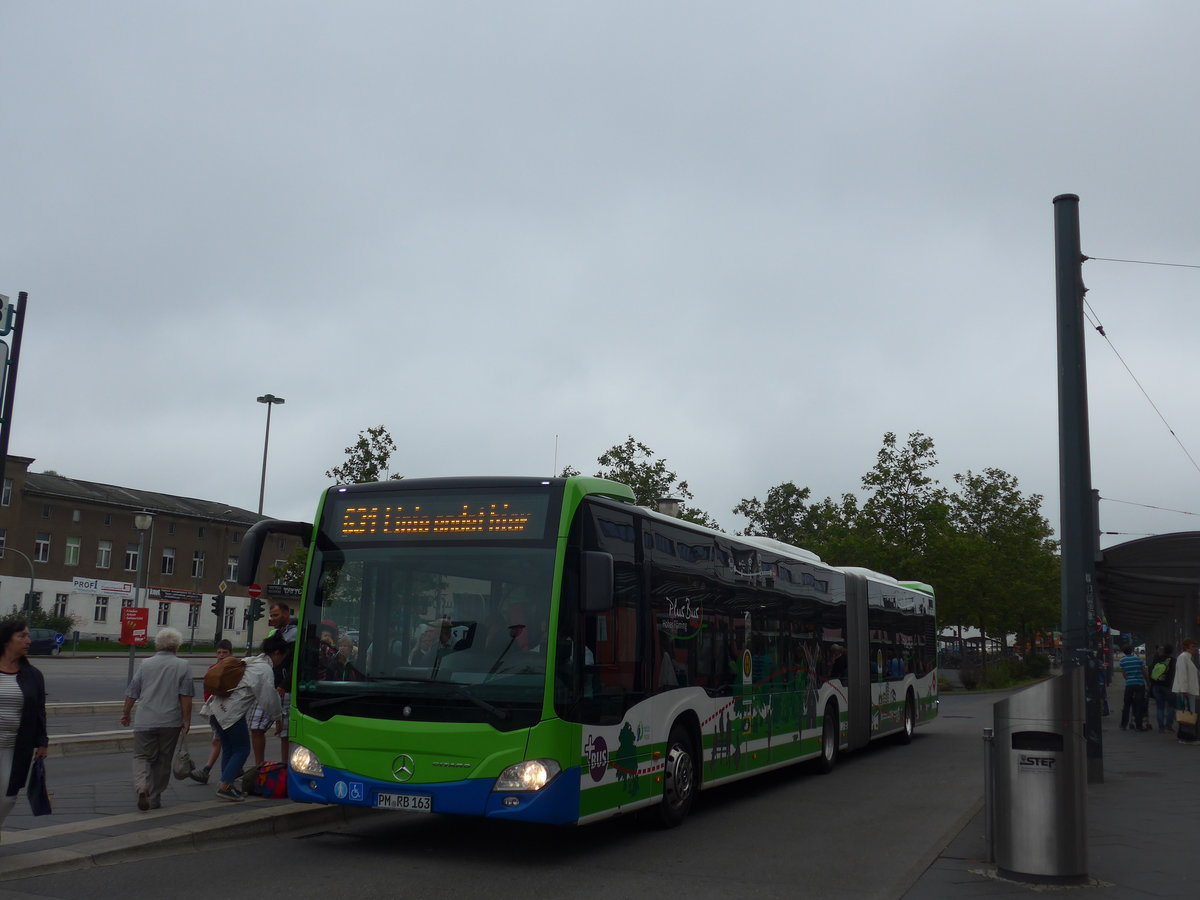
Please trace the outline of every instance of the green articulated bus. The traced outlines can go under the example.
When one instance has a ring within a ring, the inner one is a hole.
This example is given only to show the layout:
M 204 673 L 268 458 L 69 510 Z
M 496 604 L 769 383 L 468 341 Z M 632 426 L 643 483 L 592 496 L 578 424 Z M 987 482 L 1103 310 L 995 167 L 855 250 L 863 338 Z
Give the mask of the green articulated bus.
M 290 712 L 289 796 L 297 801 L 571 824 L 641 809 L 673 826 L 685 819 L 698 790 L 811 759 L 822 771 L 832 769 L 841 753 L 891 735 L 904 743 L 937 712 L 936 637 L 933 588 L 861 569 L 831 567 L 810 552 L 767 539 L 726 535 L 638 506 L 629 487 L 600 478 L 422 478 L 332 487 L 324 495 L 314 524 L 265 520 L 246 533 L 238 571 L 253 574 L 271 533 L 299 534 L 309 547 L 301 600 Z

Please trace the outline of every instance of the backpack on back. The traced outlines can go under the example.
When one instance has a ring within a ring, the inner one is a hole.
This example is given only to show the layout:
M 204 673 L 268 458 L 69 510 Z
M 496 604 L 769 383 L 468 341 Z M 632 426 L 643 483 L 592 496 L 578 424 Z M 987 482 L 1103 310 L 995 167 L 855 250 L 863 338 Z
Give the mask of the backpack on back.
M 213 695 L 223 698 L 228 697 L 240 683 L 245 671 L 245 665 L 244 660 L 230 656 L 220 660 L 214 665 L 208 669 L 204 677 L 204 690 Z

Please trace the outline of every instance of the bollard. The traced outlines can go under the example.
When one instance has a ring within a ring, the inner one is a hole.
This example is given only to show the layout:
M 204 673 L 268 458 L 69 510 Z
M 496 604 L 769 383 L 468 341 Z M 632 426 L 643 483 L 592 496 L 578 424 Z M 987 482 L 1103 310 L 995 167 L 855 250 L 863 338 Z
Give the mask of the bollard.
M 983 730 L 984 752 L 984 796 L 985 800 L 984 815 L 984 836 L 986 852 L 986 862 L 991 863 L 995 862 L 994 831 L 994 818 L 995 814 L 994 799 L 994 729 L 986 726 Z

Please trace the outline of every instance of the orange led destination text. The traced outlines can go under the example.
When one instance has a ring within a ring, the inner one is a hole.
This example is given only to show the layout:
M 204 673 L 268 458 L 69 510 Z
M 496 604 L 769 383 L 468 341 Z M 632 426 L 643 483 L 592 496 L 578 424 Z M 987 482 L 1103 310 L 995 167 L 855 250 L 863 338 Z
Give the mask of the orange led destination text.
M 492 504 L 486 507 L 474 508 L 464 505 L 460 512 L 432 514 L 423 511 L 421 506 L 371 506 L 349 507 L 344 511 L 341 532 L 345 536 L 394 535 L 423 535 L 427 534 L 453 536 L 488 534 L 515 534 L 525 531 L 531 517 L 530 513 L 511 512 L 508 504 Z

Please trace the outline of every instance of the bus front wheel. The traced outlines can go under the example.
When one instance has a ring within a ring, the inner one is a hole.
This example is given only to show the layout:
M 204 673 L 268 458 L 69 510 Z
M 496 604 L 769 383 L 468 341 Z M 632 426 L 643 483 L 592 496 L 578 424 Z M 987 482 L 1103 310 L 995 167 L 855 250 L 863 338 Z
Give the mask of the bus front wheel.
M 658 809 L 658 822 L 663 827 L 675 827 L 682 823 L 690 811 L 697 785 L 696 761 L 692 749 L 692 741 L 686 728 L 677 722 L 672 728 L 668 739 L 663 780 L 663 797 Z

